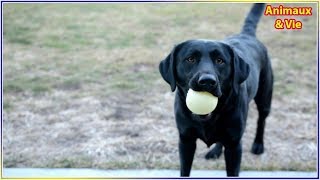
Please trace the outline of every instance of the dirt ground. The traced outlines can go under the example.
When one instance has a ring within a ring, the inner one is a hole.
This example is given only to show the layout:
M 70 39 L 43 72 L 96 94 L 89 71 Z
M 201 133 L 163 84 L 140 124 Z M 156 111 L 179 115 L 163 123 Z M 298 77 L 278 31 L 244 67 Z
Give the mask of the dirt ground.
M 142 168 L 161 169 L 179 169 L 178 146 L 178 134 L 174 120 L 173 109 L 174 94 L 158 73 L 158 64 L 170 51 L 173 45 L 183 40 L 195 38 L 205 38 L 222 39 L 226 36 L 239 32 L 244 18 L 250 7 L 251 3 L 235 4 L 218 3 L 138 4 L 106 4 L 5 4 L 3 13 L 4 25 L 3 70 L 4 86 L 3 91 L 2 138 L 4 167 L 81 167 L 111 169 L 138 169 Z M 313 6 L 313 15 L 308 17 L 295 17 L 303 22 L 303 30 L 275 30 L 273 25 L 276 17 L 262 17 L 258 30 L 257 35 L 269 50 L 275 75 L 275 84 L 271 115 L 267 119 L 265 137 L 265 153 L 259 156 L 249 153 L 255 132 L 257 115 L 254 102 L 251 106 L 246 129 L 243 139 L 243 154 L 241 170 L 292 170 L 315 171 L 317 167 L 318 144 L 317 95 L 317 15 L 317 4 L 285 4 L 289 6 Z M 198 141 L 193 169 L 224 169 L 224 155 L 217 160 L 205 160 L 204 157 L 208 149 L 203 142 Z

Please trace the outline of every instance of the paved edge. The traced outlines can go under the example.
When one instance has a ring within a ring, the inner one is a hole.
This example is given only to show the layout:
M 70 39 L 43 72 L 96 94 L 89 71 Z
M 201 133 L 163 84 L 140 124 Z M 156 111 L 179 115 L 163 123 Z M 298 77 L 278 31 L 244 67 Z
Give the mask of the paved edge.
M 77 168 L 78 169 L 70 168 L 2 168 L 2 177 L 5 178 L 56 178 L 60 177 L 67 178 L 69 177 L 74 178 L 81 178 L 85 177 L 96 178 L 101 178 L 124 177 L 122 178 L 131 177 L 175 177 L 179 177 L 179 170 L 169 170 L 165 169 L 161 170 L 150 170 L 146 169 L 136 170 L 105 170 L 99 169 Z M 289 171 L 243 171 L 240 173 L 240 177 L 262 177 L 269 178 L 267 177 L 278 178 L 284 178 L 282 177 L 291 178 L 317 178 L 318 174 L 317 172 L 311 172 Z M 226 177 L 225 171 L 219 170 L 192 170 L 191 177 Z

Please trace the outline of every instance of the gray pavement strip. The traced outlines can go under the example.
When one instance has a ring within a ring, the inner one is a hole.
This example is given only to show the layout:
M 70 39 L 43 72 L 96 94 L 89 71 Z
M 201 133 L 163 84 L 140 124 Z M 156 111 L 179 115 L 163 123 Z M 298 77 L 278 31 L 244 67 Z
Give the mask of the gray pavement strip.
M 152 170 L 145 169 L 137 170 L 105 170 L 97 169 L 79 168 L 75 169 L 73 168 L 3 168 L 2 172 L 3 178 L 55 178 L 62 177 L 66 178 L 70 177 L 74 178 L 81 177 L 103 178 L 122 177 L 160 177 L 179 177 L 179 170 Z M 283 177 L 290 178 L 315 178 L 318 176 L 317 172 L 283 171 L 243 171 L 240 173 L 240 177 L 270 177 L 279 178 Z M 226 177 L 225 171 L 219 170 L 192 170 L 191 177 Z

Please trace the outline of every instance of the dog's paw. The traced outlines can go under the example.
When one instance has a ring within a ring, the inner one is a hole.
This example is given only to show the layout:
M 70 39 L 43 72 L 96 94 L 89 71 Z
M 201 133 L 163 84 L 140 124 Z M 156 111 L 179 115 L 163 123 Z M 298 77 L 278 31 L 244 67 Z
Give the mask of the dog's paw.
M 264 151 L 264 147 L 263 143 L 260 143 L 254 142 L 251 149 L 251 153 L 258 155 L 262 154 Z
M 217 159 L 221 156 L 222 152 L 222 148 L 221 146 L 217 146 L 217 145 L 205 155 L 205 159 Z

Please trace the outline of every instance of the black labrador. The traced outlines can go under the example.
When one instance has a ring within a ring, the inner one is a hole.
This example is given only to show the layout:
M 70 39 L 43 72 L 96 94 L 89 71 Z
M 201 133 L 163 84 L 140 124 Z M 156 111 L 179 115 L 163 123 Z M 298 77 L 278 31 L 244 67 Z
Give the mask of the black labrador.
M 207 153 L 206 159 L 214 158 L 218 158 L 224 149 L 227 176 L 239 176 L 242 151 L 241 142 L 241 138 L 244 133 L 248 111 L 249 102 L 254 98 L 259 114 L 256 135 L 252 147 L 251 152 L 255 154 L 260 154 L 264 152 L 263 137 L 266 118 L 270 112 L 273 86 L 273 75 L 270 61 L 268 56 L 266 47 L 256 39 L 255 35 L 257 24 L 264 10 L 265 4 L 259 3 L 253 5 L 246 19 L 241 33 L 227 38 L 221 41 L 199 39 L 186 41 L 176 45 L 168 56 L 159 64 L 159 69 L 162 76 L 165 81 L 170 84 L 172 92 L 177 88 L 175 99 L 174 108 L 176 122 L 179 133 L 179 142 L 180 170 L 181 176 L 189 176 L 196 148 L 196 140 L 199 138 L 206 143 L 208 147 L 215 143 L 215 147 Z M 198 91 L 206 91 L 211 93 L 218 98 L 218 104 L 215 110 L 209 114 L 205 115 L 195 115 L 186 107 L 186 95 L 189 88 Z

